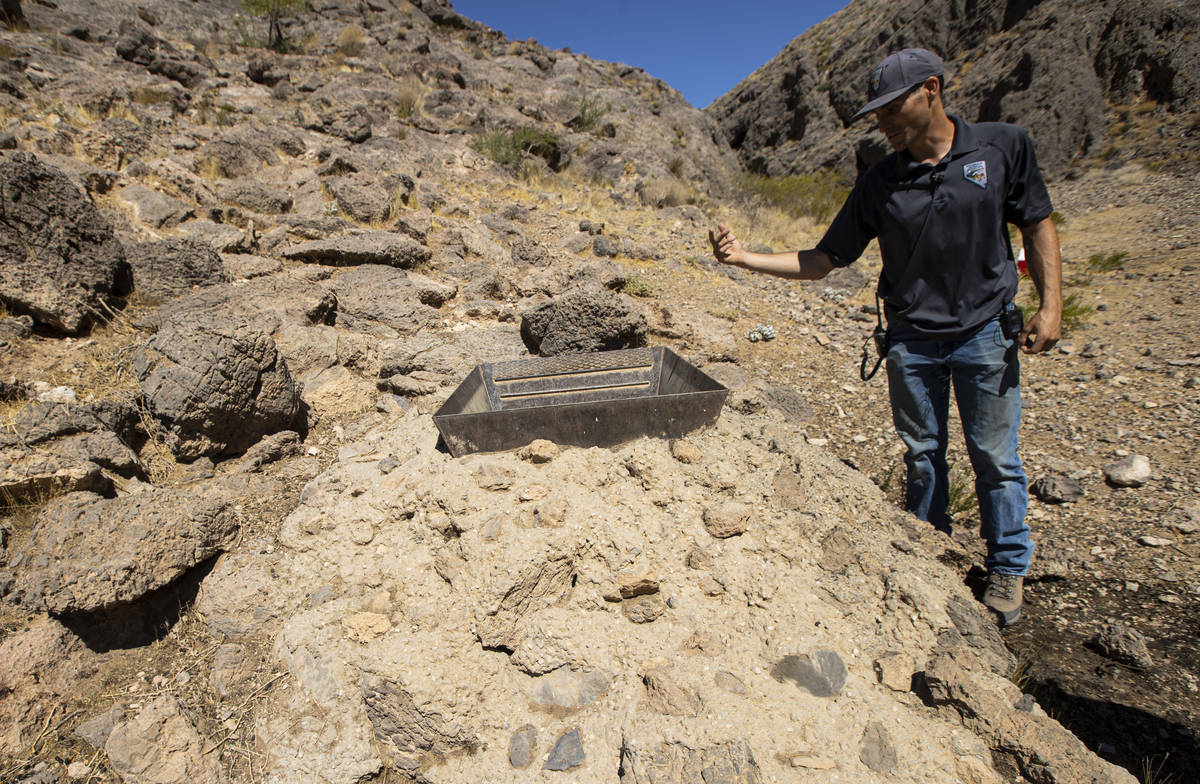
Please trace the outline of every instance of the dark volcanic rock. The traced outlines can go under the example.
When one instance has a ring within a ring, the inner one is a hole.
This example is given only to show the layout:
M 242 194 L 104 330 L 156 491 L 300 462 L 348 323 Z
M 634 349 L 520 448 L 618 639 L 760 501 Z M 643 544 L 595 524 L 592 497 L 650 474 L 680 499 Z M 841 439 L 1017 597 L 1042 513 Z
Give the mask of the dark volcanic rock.
M 63 174 L 26 152 L 0 154 L 0 208 L 5 218 L 0 224 L 0 299 L 14 309 L 31 315 L 38 323 L 67 333 L 78 333 L 106 311 L 114 298 L 128 293 L 132 284 L 124 250 L 113 234 L 112 229 L 88 197 Z
M 236 533 L 239 524 L 235 506 L 249 496 L 262 493 L 269 483 L 257 478 L 238 477 L 146 491 L 115 499 L 105 499 L 90 493 L 72 493 L 53 500 L 39 515 L 18 571 L 16 593 L 24 605 L 60 614 L 85 613 L 131 602 L 151 591 L 168 584 L 223 549 Z
M 197 57 L 188 58 L 170 44 L 133 22 L 122 24 L 121 36 L 115 45 L 116 53 L 123 59 L 143 66 L 152 73 L 160 75 L 178 82 L 189 88 L 196 87 L 209 69 L 197 62 Z
M 260 213 L 272 214 L 285 213 L 291 210 L 293 203 L 293 197 L 284 191 L 278 190 L 265 185 L 250 176 L 234 180 L 218 191 L 218 197 L 224 201 L 232 203 Z
M 409 274 L 402 270 L 374 264 L 368 264 L 342 271 L 331 284 L 338 300 L 339 313 L 385 324 L 404 333 L 416 332 L 419 328 L 432 326 L 438 318 L 436 307 L 454 294 L 453 288 L 440 285 L 426 278 Z
M 208 245 L 186 238 L 143 243 L 131 246 L 127 250 L 127 257 L 132 268 L 135 289 L 145 298 L 158 301 L 167 300 L 190 292 L 193 287 L 215 285 L 229 280 L 220 255 Z
M 637 311 L 629 298 L 600 288 L 581 287 L 566 292 L 560 297 L 522 313 L 521 336 L 530 351 L 544 356 L 601 351 L 645 346 L 648 327 L 645 315 Z
M 371 231 L 358 234 L 325 240 L 316 240 L 298 244 L 284 250 L 281 255 L 286 259 L 340 266 L 364 264 L 382 264 L 396 267 L 409 268 L 430 261 L 433 253 L 426 247 L 406 237 L 385 231 Z
M 1077 480 L 1069 477 L 1045 475 L 1040 477 L 1033 482 L 1030 488 L 1031 492 L 1041 501 L 1055 504 L 1076 502 L 1085 496 L 1083 485 Z
M 1148 649 L 1145 637 L 1137 630 L 1122 624 L 1105 624 L 1090 645 L 1109 658 L 1138 669 L 1150 669 L 1153 665 L 1153 659 Z
M 791 680 L 815 696 L 822 697 L 832 697 L 838 695 L 845 683 L 847 672 L 844 662 L 836 652 L 829 650 L 817 650 L 810 654 L 785 656 L 772 669 L 770 674 L 778 680 Z
M 192 460 L 202 456 L 218 457 L 243 452 L 265 435 L 294 427 L 303 408 L 299 390 L 273 340 L 258 328 L 225 320 L 218 314 L 197 322 L 168 321 L 138 354 L 134 365 L 151 414 L 166 426 L 168 446 L 179 459 Z

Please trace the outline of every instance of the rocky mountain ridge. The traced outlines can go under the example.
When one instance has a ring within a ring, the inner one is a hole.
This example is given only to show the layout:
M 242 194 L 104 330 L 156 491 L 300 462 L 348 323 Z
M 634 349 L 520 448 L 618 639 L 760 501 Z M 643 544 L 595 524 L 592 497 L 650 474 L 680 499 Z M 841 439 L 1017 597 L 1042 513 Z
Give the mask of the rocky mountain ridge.
M 855 3 L 797 37 L 769 61 L 707 109 L 749 170 L 772 175 L 830 168 L 849 176 L 881 158 L 887 151 L 867 118 L 851 126 L 850 118 L 862 103 L 870 70 L 890 52 L 915 45 L 930 48 L 945 59 L 947 72 L 946 107 L 969 121 L 1016 122 L 1029 130 L 1037 145 L 1040 163 L 1051 174 L 1062 174 L 1082 159 L 1117 161 L 1161 159 L 1165 166 L 1194 169 L 1200 144 L 1196 127 L 1200 89 L 1200 46 L 1194 33 L 1200 23 L 1195 4 L 1166 0 L 1141 3 L 1052 0 L 1013 2 L 1006 0 L 923 2 L 916 0 L 869 0 Z M 1130 112 L 1147 118 L 1147 128 L 1129 122 Z

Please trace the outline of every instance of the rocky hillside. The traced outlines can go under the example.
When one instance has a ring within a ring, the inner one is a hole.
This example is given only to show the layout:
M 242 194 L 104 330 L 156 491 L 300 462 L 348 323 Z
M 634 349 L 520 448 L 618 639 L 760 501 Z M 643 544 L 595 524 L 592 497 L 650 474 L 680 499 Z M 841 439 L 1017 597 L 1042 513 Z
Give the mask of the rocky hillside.
M 938 52 L 947 61 L 947 108 L 971 121 L 1019 122 L 1033 134 L 1043 167 L 1059 174 L 1081 159 L 1159 161 L 1164 167 L 1194 170 L 1200 161 L 1200 39 L 1200 13 L 1194 3 L 1171 0 L 1085 2 L 1081 0 L 976 1 L 860 0 L 799 36 L 772 59 L 706 110 L 718 123 L 747 168 L 772 175 L 827 167 L 850 173 L 881 158 L 887 149 L 867 118 L 851 126 L 849 120 L 864 100 L 868 72 L 890 51 L 919 45 Z
M 831 389 L 801 395 L 798 376 L 829 386 L 857 333 L 849 314 L 870 276 L 850 269 L 817 288 L 746 279 L 704 259 L 704 235 L 738 166 L 713 121 L 640 71 L 506 39 L 433 0 L 319 0 L 282 23 L 287 52 L 266 49 L 267 23 L 238 16 L 236 3 L 60 0 L 24 4 L 29 30 L 0 33 L 0 303 L 0 782 L 615 782 L 641 784 L 785 781 L 1131 783 L 1131 774 L 1097 757 L 1010 678 L 1019 666 L 962 578 L 978 552 L 902 514 L 878 486 L 829 449 L 813 418 L 849 420 Z M 537 442 L 509 452 L 451 457 L 431 416 L 478 363 L 654 344 L 669 346 L 731 390 L 716 425 L 673 440 L 646 437 L 605 449 Z M 773 355 L 743 339 L 750 318 L 768 316 L 781 326 Z M 757 212 L 757 240 L 775 243 L 768 212 Z

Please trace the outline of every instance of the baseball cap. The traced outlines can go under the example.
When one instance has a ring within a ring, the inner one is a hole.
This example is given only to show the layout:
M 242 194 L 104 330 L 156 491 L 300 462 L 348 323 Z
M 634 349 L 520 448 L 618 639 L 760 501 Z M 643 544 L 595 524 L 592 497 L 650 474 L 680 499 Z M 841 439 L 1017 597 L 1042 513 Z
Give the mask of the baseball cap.
M 909 48 L 888 55 L 871 73 L 868 88 L 868 102 L 851 118 L 852 122 L 885 105 L 932 76 L 936 76 L 944 79 L 944 68 L 941 58 L 926 49 L 918 48 Z

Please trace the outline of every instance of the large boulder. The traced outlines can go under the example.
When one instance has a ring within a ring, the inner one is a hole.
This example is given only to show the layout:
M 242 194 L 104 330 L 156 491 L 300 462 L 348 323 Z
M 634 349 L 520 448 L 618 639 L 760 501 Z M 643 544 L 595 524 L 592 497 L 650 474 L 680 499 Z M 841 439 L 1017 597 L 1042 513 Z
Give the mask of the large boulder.
M 598 287 L 584 286 L 569 290 L 560 297 L 532 308 L 522 314 L 521 336 L 530 351 L 545 356 L 602 351 L 646 346 L 648 325 L 645 315 L 637 310 L 630 298 Z
M 234 180 L 220 189 L 217 196 L 222 200 L 241 206 L 259 213 L 274 214 L 285 213 L 291 210 L 293 205 L 293 197 L 287 192 L 266 185 L 251 177 L 243 177 Z
M 217 314 L 212 319 L 189 322 L 168 320 L 138 353 L 134 365 L 150 412 L 167 429 L 167 445 L 178 458 L 191 461 L 202 456 L 218 458 L 243 452 L 265 435 L 294 428 L 303 408 L 298 387 L 273 340 L 258 328 L 239 321 L 226 321 Z
M 5 220 L 0 221 L 0 300 L 15 310 L 29 313 L 39 324 L 67 333 L 79 333 L 108 309 L 114 299 L 128 293 L 132 285 L 124 251 L 109 225 L 92 202 L 65 174 L 25 152 L 0 154 L 0 206 Z
M 196 87 L 211 66 L 202 55 L 187 56 L 163 39 L 156 36 L 137 23 L 127 20 L 121 27 L 121 36 L 115 44 L 116 54 L 124 60 L 143 66 L 150 72 L 176 81 L 188 88 Z
M 433 255 L 429 248 L 405 236 L 385 231 L 367 231 L 360 233 L 334 238 L 300 243 L 284 250 L 282 254 L 284 259 L 338 266 L 348 266 L 362 264 L 381 264 L 403 268 L 409 268 L 429 262 Z
M 143 467 L 137 455 L 115 434 L 105 429 L 68 435 L 33 446 L 26 444 L 0 445 L 0 496 L 12 501 L 20 501 L 65 491 L 80 490 L 108 493 L 112 489 L 111 473 L 128 478 L 142 475 Z
M 253 495 L 267 494 L 268 479 L 242 475 L 169 488 L 153 489 L 109 500 L 91 493 L 71 493 L 54 499 L 38 514 L 30 541 L 18 559 L 15 595 L 23 605 L 58 615 L 90 613 L 132 603 L 153 590 L 164 587 L 224 549 L 234 538 L 239 527 L 238 505 Z
M 331 283 L 337 297 L 339 322 L 348 321 L 347 317 L 382 323 L 406 334 L 434 325 L 439 317 L 437 308 L 454 295 L 455 289 L 425 277 L 382 265 L 369 264 L 341 271 Z
M 192 238 L 175 238 L 161 241 L 141 243 L 127 248 L 127 257 L 132 269 L 135 288 L 143 298 L 154 301 L 163 301 L 188 293 L 195 287 L 209 286 L 230 280 L 220 256 L 213 248 Z

